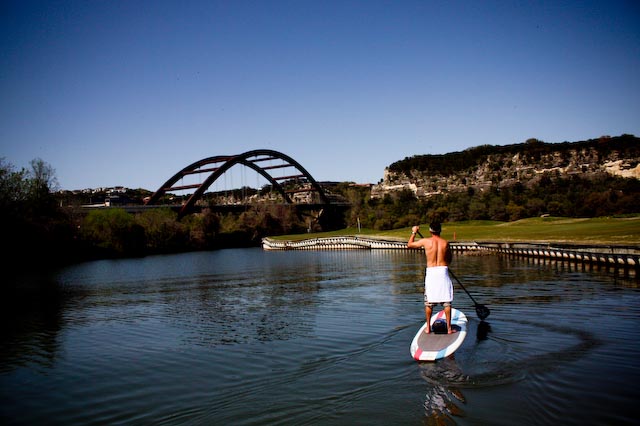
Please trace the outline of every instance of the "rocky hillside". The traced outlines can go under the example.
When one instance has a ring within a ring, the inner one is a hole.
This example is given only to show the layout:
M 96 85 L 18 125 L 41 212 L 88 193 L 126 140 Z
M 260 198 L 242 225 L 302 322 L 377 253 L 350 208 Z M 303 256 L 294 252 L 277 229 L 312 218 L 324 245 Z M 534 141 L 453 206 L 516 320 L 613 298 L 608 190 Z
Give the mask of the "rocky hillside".
M 589 178 L 606 173 L 627 178 L 640 179 L 640 139 L 632 135 L 622 135 L 618 137 L 606 137 L 580 142 L 546 143 L 532 138 L 525 143 L 502 146 L 486 145 L 468 149 L 464 151 L 440 155 L 417 155 L 394 163 L 385 169 L 383 181 L 379 184 L 372 186 L 371 198 L 380 198 L 387 194 L 408 189 L 421 198 L 439 194 L 466 190 L 470 187 L 481 191 L 492 186 L 511 186 L 518 183 L 528 186 L 535 183 L 544 176 L 554 177 L 576 175 Z

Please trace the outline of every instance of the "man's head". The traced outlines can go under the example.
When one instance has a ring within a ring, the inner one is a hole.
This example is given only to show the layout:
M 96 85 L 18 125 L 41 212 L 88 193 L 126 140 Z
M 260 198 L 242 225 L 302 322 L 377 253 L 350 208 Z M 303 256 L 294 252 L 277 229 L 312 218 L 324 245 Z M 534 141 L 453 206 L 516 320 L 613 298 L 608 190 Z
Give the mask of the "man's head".
M 429 226 L 429 230 L 432 234 L 436 235 L 440 235 L 441 231 L 441 224 L 438 222 L 431 222 Z

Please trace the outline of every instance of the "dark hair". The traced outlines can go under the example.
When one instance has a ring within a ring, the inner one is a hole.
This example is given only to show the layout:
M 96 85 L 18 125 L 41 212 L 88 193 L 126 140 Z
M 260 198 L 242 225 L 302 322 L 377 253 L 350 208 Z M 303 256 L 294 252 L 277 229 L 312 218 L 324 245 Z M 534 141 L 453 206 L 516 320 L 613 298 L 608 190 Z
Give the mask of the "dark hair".
M 441 230 L 441 224 L 438 222 L 432 222 L 431 224 L 430 222 L 429 228 L 430 232 L 437 235 L 440 234 Z

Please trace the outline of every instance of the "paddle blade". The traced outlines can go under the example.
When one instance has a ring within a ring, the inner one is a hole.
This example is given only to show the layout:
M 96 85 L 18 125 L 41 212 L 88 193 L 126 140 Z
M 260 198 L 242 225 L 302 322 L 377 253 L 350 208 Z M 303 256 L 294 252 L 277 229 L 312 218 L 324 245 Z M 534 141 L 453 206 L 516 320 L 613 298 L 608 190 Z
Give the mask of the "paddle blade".
M 474 307 L 476 307 L 476 311 L 477 315 L 480 319 L 481 320 L 485 320 L 490 314 L 490 310 L 484 305 L 478 304 Z

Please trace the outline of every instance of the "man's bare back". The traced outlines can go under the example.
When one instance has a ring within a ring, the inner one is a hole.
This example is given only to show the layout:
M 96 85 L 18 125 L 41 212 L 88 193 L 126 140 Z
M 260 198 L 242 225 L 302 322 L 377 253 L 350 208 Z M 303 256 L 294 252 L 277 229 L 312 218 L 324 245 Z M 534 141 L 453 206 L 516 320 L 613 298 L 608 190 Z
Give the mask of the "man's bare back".
M 448 241 L 436 235 L 434 235 L 430 238 L 425 239 L 424 246 L 427 263 L 427 267 L 448 266 L 451 260 L 451 258 Z
M 414 240 L 415 233 L 419 231 L 419 226 L 414 226 L 412 230 L 412 237 L 408 243 L 408 248 L 417 248 L 424 247 L 425 252 L 427 267 L 444 266 L 448 266 L 451 261 L 452 255 L 450 250 L 448 241 L 442 238 L 438 235 L 434 234 L 429 238 L 423 238 L 417 241 Z

